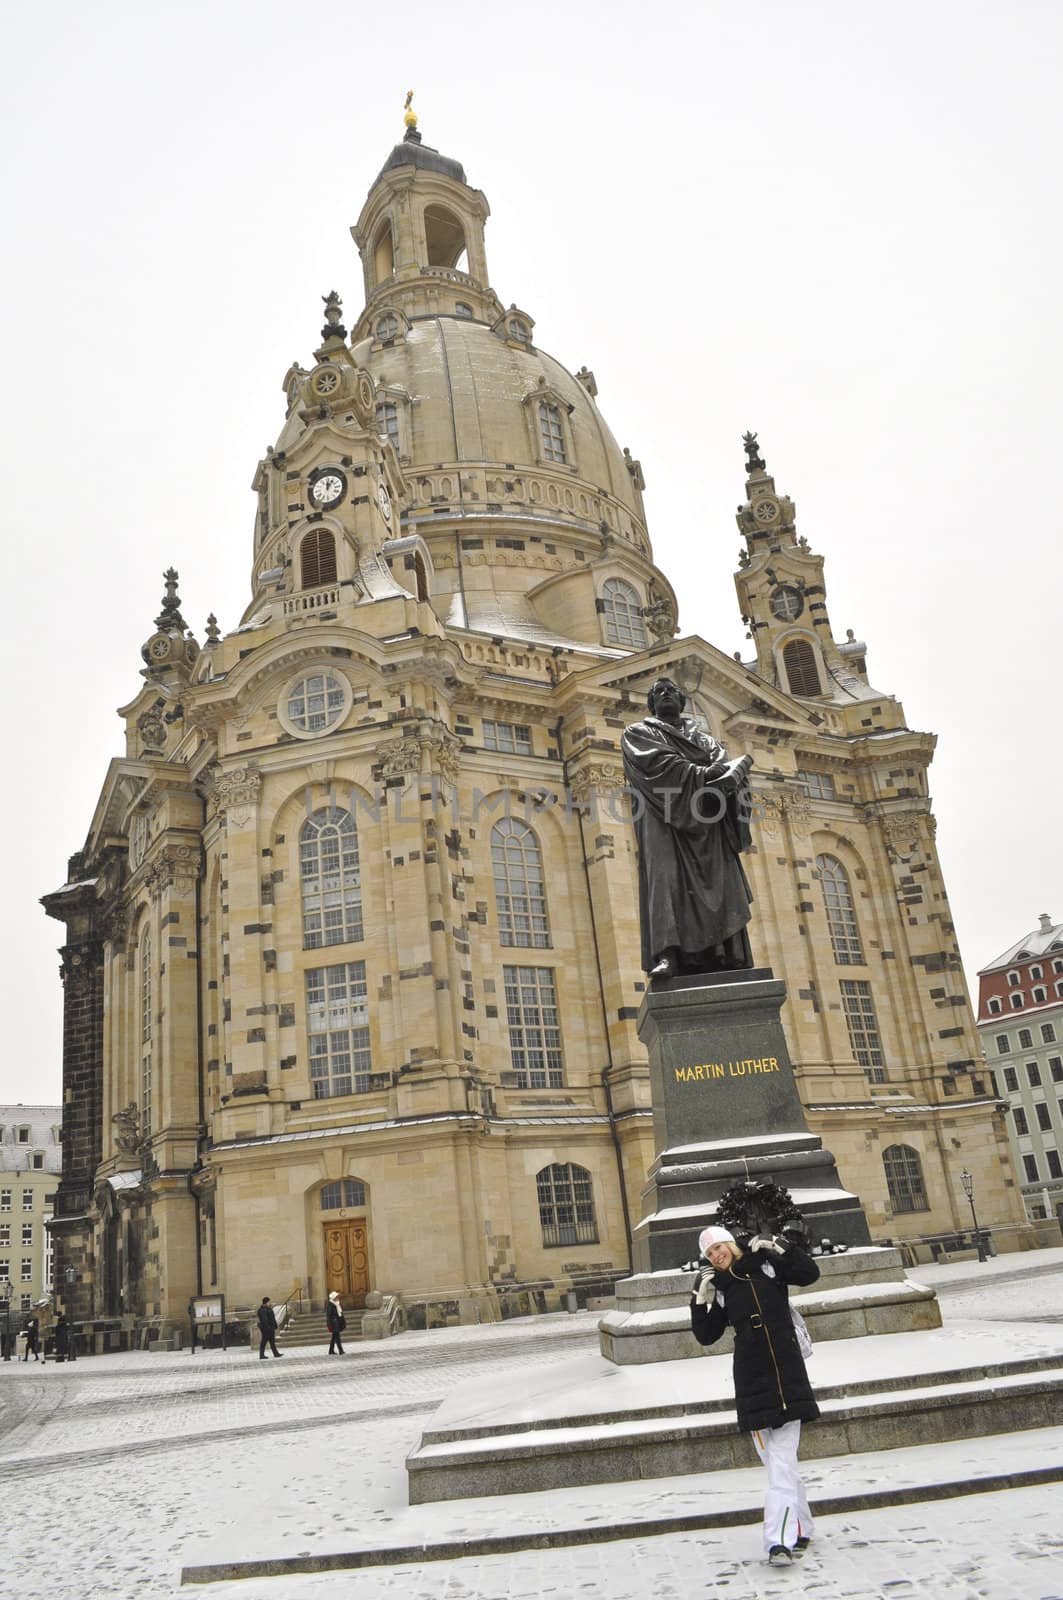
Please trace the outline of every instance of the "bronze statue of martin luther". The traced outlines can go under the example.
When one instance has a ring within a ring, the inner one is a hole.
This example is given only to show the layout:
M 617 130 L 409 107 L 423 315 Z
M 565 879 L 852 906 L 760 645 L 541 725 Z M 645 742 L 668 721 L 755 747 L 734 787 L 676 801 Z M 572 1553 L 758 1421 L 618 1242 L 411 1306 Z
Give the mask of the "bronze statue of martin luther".
M 624 729 L 622 744 L 625 775 L 632 794 L 637 841 L 643 966 L 653 981 L 681 975 L 753 968 L 747 929 L 752 895 L 740 857 L 750 846 L 750 792 L 746 778 L 753 762 L 747 755 L 730 762 L 722 745 L 700 729 L 693 717 L 684 715 L 685 697 L 671 678 L 658 678 L 648 692 L 648 716 Z

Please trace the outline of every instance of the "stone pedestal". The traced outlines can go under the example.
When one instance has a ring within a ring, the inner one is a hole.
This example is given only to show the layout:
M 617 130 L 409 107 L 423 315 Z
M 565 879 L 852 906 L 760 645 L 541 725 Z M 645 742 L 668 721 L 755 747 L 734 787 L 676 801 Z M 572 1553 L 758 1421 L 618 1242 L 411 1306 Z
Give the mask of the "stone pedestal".
M 941 1327 L 941 1312 L 934 1290 L 907 1280 L 898 1248 L 870 1246 L 819 1258 L 821 1277 L 813 1286 L 791 1290 L 790 1303 L 803 1315 L 814 1341 L 861 1337 L 872 1334 L 914 1331 Z M 695 1274 L 678 1270 L 639 1274 L 616 1285 L 616 1305 L 599 1322 L 600 1349 L 605 1358 L 620 1366 L 732 1353 L 733 1339 L 729 1329 L 715 1345 L 702 1349 L 691 1332 L 689 1304 Z
M 640 1012 L 638 1033 L 648 1049 L 657 1155 L 644 1196 L 646 1213 L 634 1232 L 634 1259 L 640 1273 L 673 1269 L 697 1256 L 697 1235 L 714 1218 L 717 1200 L 735 1181 L 770 1181 L 787 1187 L 815 1238 L 825 1235 L 854 1246 L 869 1243 L 869 1232 L 858 1198 L 841 1187 L 833 1157 L 807 1128 L 779 1016 L 786 986 L 765 968 L 741 972 L 676 979 L 647 993 Z

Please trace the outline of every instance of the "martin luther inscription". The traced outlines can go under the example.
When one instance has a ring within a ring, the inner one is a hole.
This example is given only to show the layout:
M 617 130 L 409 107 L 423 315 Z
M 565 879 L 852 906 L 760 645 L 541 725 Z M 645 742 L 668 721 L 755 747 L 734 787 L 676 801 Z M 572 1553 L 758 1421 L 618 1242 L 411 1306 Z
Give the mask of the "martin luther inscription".
M 775 1056 L 696 1065 L 675 1067 L 674 1072 L 675 1081 L 680 1083 L 699 1082 L 775 1073 L 780 1070 L 779 1060 Z

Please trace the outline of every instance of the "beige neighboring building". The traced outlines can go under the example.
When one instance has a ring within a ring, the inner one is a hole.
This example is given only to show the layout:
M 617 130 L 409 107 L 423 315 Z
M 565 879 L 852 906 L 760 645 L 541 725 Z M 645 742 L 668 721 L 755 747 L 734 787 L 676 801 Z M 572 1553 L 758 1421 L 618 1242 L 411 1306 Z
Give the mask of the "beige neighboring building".
M 678 628 L 675 591 L 652 557 L 640 463 L 612 437 L 589 369 L 571 372 L 540 346 L 531 312 L 500 300 L 490 283 L 484 237 L 487 198 L 413 130 L 387 158 L 354 226 L 367 300 L 348 336 L 333 294 L 317 351 L 283 377 L 286 417 L 257 471 L 250 602 L 235 628 L 194 640 L 181 613 L 175 574 L 144 648 L 140 686 L 121 712 L 126 734 L 66 883 L 43 902 L 65 924 L 64 1175 L 56 1226 L 60 1268 L 76 1267 L 76 1316 L 182 1319 L 190 1292 L 217 1287 L 240 1306 L 302 1286 L 317 1305 L 333 1285 L 357 1305 L 370 1288 L 404 1295 L 413 1321 L 496 1317 L 554 1304 L 571 1285 L 593 1294 L 625 1273 L 653 1146 L 646 1058 L 635 1031 L 641 996 L 634 843 L 621 792 L 620 729 L 643 714 L 648 684 L 667 670 L 732 754 L 751 752 L 762 812 L 752 859 L 754 953 L 789 983 L 785 1022 L 807 1113 L 865 1206 L 875 1237 L 951 1232 L 966 1225 L 959 1169 L 976 1168 L 985 1220 L 1013 1244 L 1029 1242 L 1001 1118 L 984 1072 L 937 854 L 927 781 L 934 737 L 908 728 L 899 702 L 869 683 L 863 644 L 833 637 L 821 558 L 795 530 L 794 512 L 749 442 L 736 589 L 755 652 L 747 663 Z M 239 404 L 238 363 L 218 375 Z
M 53 1292 L 52 1246 L 47 1224 L 51 1217 L 62 1164 L 61 1109 L 58 1105 L 0 1105 L 0 1286 L 6 1279 L 11 1283 L 10 1308 L 13 1315 L 27 1313 L 35 1303 Z

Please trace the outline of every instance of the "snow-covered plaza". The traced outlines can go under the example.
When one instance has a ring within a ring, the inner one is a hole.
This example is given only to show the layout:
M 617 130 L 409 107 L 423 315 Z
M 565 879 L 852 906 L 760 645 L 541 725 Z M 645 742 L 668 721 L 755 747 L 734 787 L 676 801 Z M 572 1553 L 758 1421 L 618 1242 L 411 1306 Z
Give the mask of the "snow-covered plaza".
M 763 1479 L 759 1469 L 409 1506 L 404 1462 L 439 1407 L 465 1382 L 519 1395 L 532 1385 L 531 1370 L 597 1360 L 597 1313 L 539 1317 L 490 1327 L 411 1333 L 384 1344 L 352 1345 L 342 1360 L 318 1348 L 292 1348 L 281 1361 L 259 1362 L 254 1350 L 124 1354 L 80 1360 L 76 1365 L 0 1365 L 0 1477 L 3 1483 L 1 1594 L 27 1600 L 82 1600 L 201 1594 L 213 1600 L 307 1600 L 401 1595 L 409 1600 L 509 1600 L 607 1595 L 613 1600 L 700 1595 L 740 1600 L 795 1593 L 826 1600 L 945 1596 L 959 1600 L 1063 1600 L 1063 1426 L 842 1458 L 809 1459 L 804 1470 L 811 1500 L 843 1507 L 818 1517 L 815 1543 L 801 1565 L 782 1571 L 764 1565 L 757 1523 Z M 920 1269 L 910 1276 L 936 1287 L 958 1366 L 967 1351 L 998 1344 L 1001 1358 L 1044 1351 L 1063 1338 L 1063 1248 Z M 881 1338 L 819 1346 L 810 1369 L 817 1381 L 885 1349 Z M 722 1382 L 730 1362 L 674 1362 L 692 1388 Z M 281 1573 L 195 1582 L 214 1569 L 280 1560 L 289 1564 Z M 335 1569 L 298 1572 L 300 1558 L 331 1558 Z M 982 1489 L 989 1483 L 1018 1479 L 1021 1487 Z

